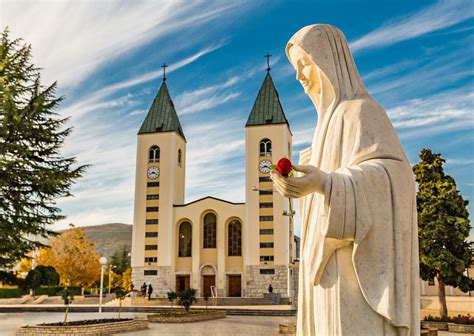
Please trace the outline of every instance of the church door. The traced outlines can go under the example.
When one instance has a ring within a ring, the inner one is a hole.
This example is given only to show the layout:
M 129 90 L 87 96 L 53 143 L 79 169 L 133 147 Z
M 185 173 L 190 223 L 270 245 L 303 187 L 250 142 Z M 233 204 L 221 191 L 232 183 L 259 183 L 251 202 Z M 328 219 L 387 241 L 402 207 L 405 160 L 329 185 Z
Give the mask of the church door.
M 228 278 L 228 296 L 231 297 L 240 297 L 241 295 L 241 276 L 239 275 L 229 275 Z
M 184 290 L 185 289 L 190 287 L 190 276 L 188 275 L 177 275 L 176 278 L 176 292 L 178 292 L 178 293 Z
M 203 296 L 207 293 L 211 298 L 211 291 L 210 287 L 213 286 L 215 286 L 215 275 L 203 275 L 203 293 L 202 291 Z

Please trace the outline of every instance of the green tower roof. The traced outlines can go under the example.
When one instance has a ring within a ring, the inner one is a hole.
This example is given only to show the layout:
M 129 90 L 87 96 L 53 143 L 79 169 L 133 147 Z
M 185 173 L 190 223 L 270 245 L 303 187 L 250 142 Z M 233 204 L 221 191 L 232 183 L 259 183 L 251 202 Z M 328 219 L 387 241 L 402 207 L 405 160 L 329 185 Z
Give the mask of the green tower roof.
M 268 71 L 266 76 L 260 89 L 251 112 L 247 121 L 246 126 L 274 124 L 280 124 L 285 123 L 289 126 L 288 122 L 279 99 L 279 95 L 276 89 L 269 71 Z
M 161 132 L 168 132 L 175 131 L 185 140 L 186 140 L 177 114 L 165 81 L 164 80 L 152 104 L 148 113 L 139 130 L 138 134 Z

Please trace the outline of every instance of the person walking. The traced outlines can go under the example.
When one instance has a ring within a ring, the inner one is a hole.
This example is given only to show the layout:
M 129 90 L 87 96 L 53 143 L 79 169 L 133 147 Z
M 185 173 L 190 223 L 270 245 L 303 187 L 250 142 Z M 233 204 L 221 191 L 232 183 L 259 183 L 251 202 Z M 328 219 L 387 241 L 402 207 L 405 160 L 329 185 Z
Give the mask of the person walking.
M 149 284 L 148 287 L 148 292 L 147 290 L 148 296 L 148 300 L 151 300 L 151 296 L 153 292 L 153 288 L 151 284 Z
M 140 288 L 141 294 L 144 297 L 146 297 L 147 287 L 147 285 L 145 281 Z

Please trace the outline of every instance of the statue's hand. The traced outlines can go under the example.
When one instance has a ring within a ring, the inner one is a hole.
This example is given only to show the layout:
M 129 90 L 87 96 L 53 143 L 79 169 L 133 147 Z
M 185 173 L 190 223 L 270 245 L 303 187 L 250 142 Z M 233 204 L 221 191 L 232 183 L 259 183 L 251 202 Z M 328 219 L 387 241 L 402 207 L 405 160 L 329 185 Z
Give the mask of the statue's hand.
M 299 198 L 315 192 L 324 193 L 324 188 L 327 177 L 327 173 L 312 165 L 294 165 L 293 167 L 296 171 L 304 173 L 304 175 L 300 177 L 286 177 L 279 174 L 276 170 L 272 170 L 270 174 L 275 186 L 276 190 L 282 195 L 289 198 Z

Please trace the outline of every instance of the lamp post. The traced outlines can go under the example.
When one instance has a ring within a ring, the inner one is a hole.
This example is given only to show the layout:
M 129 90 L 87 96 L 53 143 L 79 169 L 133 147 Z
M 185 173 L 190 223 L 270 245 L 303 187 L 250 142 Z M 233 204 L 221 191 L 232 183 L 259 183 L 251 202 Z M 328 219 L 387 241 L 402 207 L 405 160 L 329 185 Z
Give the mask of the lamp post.
M 102 313 L 102 304 L 103 286 L 104 269 L 107 262 L 107 258 L 105 257 L 101 257 L 99 260 L 99 262 L 101 266 L 101 273 L 100 288 L 99 307 L 99 313 Z

